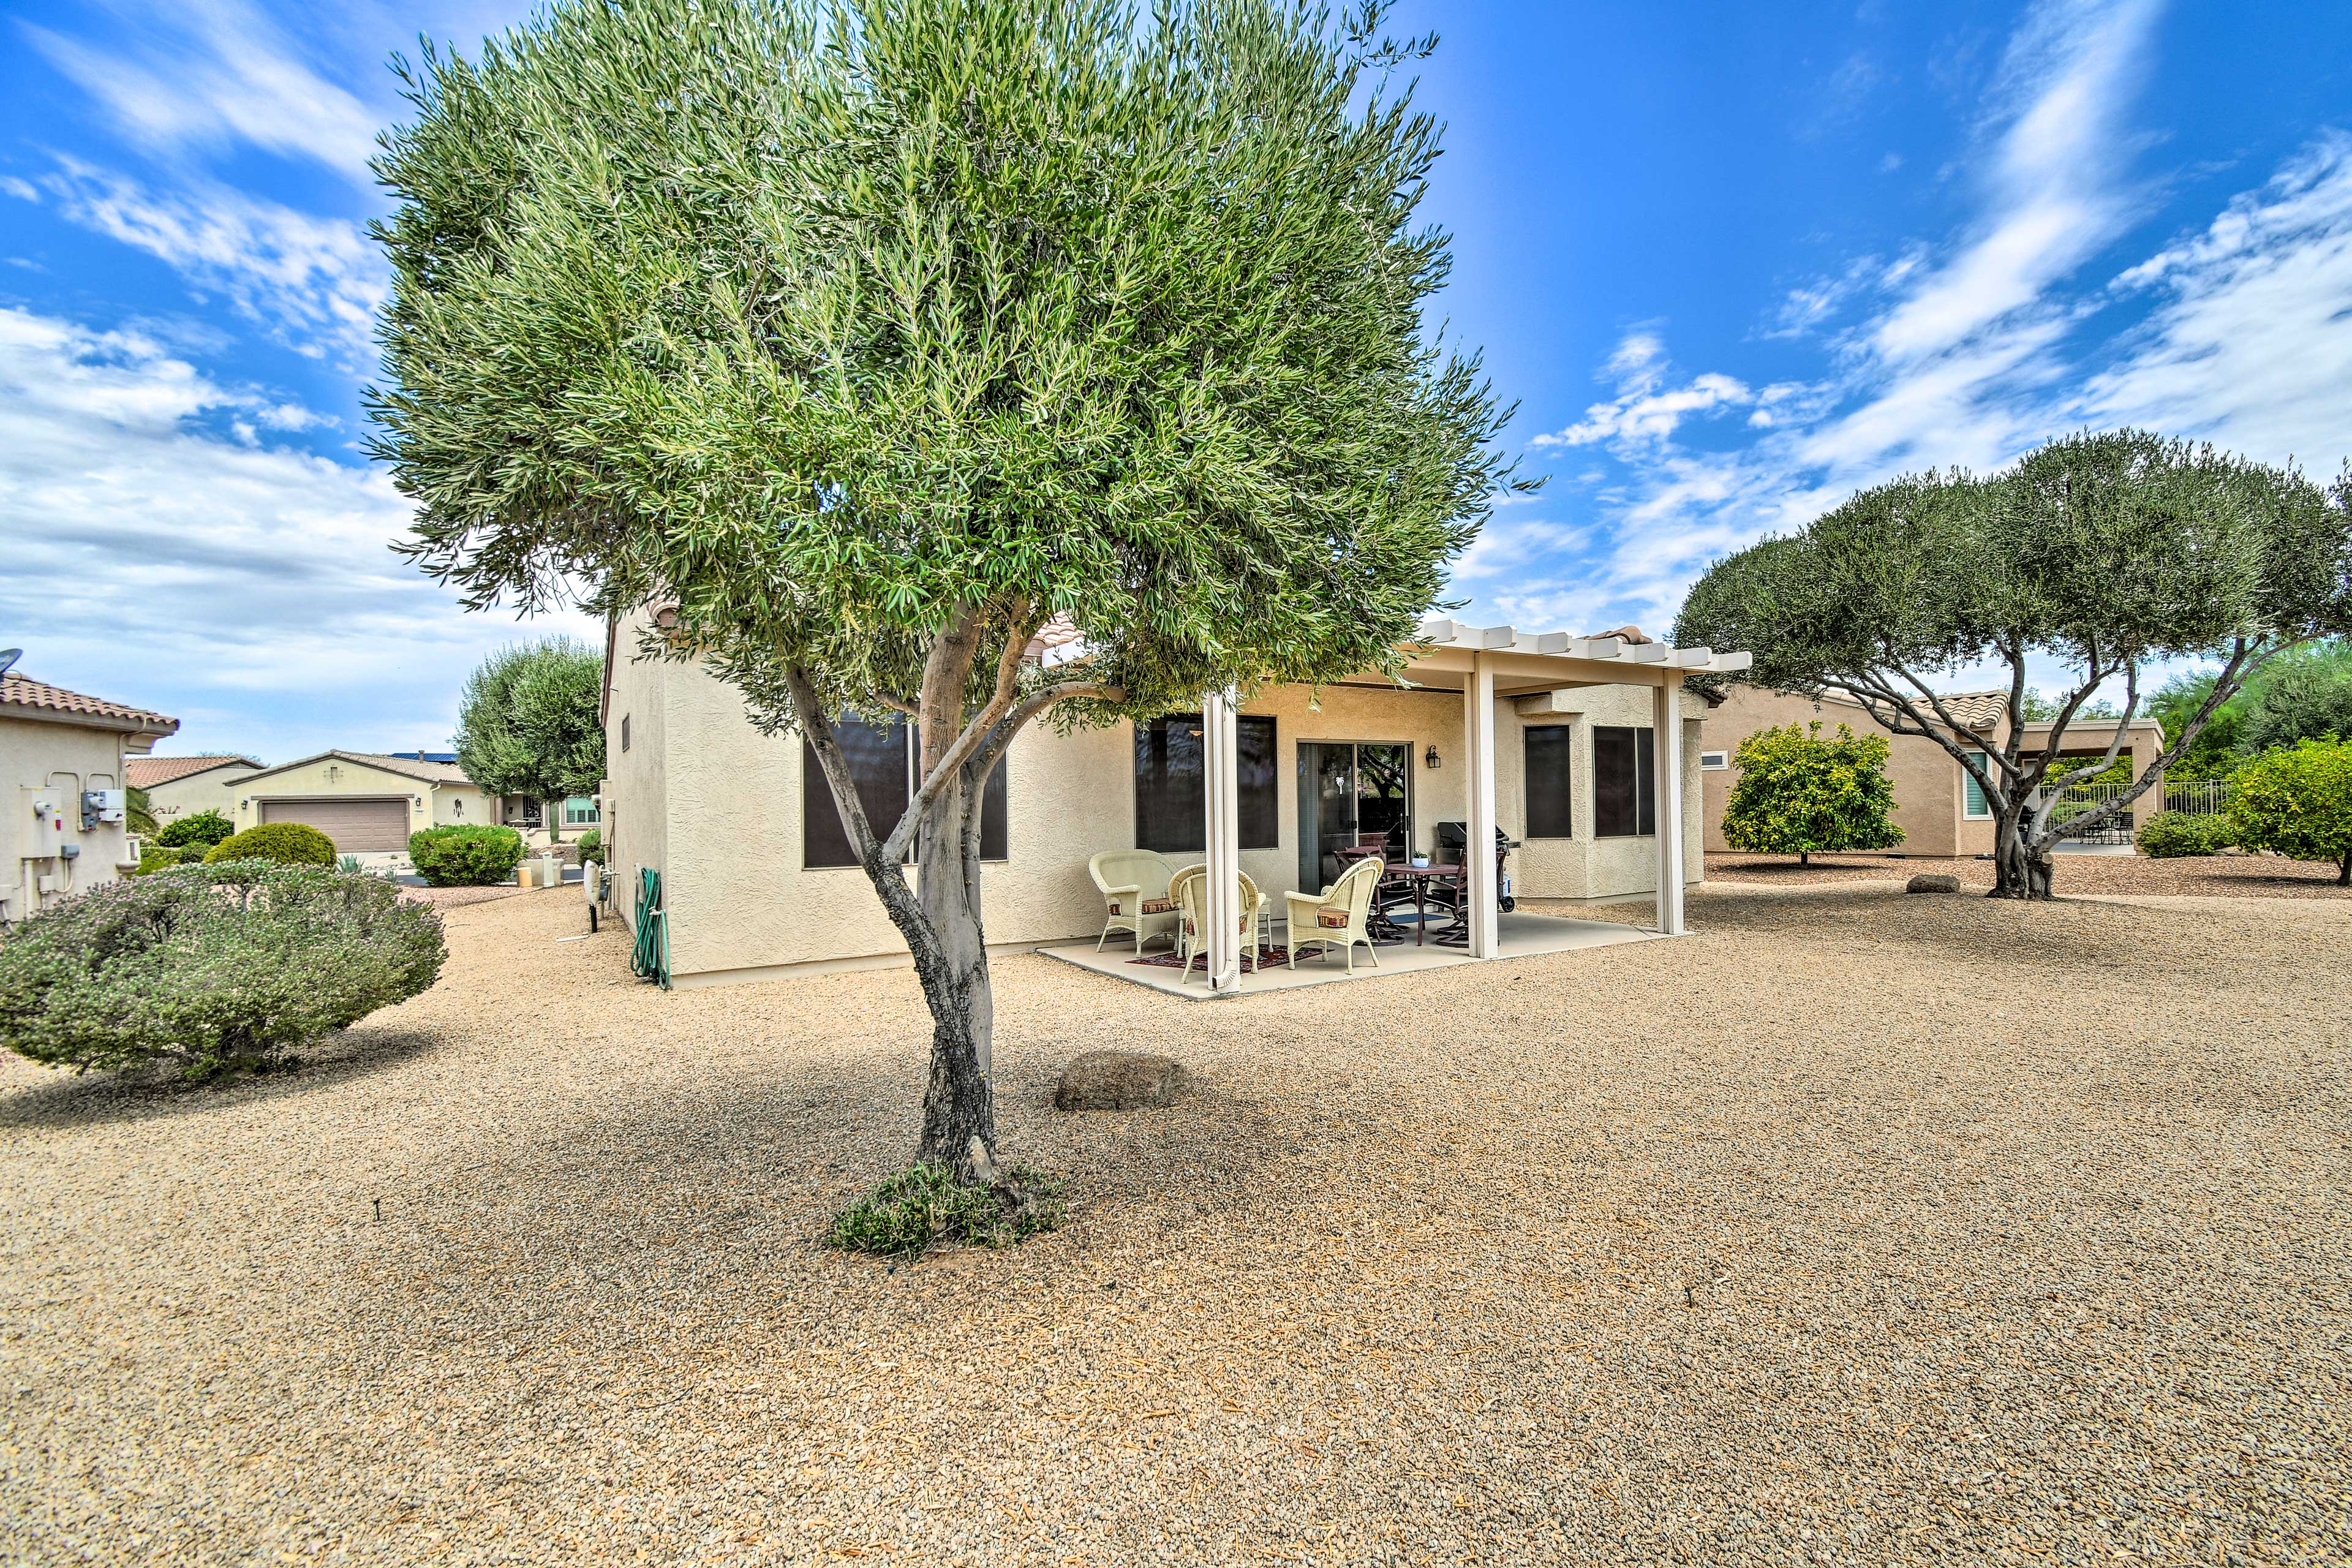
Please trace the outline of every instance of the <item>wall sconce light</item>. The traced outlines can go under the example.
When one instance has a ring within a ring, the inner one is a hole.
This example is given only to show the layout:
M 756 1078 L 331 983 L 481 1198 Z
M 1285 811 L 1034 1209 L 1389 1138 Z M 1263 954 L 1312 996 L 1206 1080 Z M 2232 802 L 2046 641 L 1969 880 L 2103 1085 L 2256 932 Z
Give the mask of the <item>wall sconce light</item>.
M 1423 760 L 1424 767 L 1431 771 L 1438 771 L 1442 766 L 1440 755 L 1434 744 L 1431 743 L 1426 750 Z

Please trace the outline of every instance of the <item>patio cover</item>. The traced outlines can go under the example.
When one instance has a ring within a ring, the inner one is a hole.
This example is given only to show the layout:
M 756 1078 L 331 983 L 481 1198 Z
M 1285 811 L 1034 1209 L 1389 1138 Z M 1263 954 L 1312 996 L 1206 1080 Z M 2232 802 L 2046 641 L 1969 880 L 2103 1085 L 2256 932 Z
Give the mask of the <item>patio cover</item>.
M 1656 930 L 1672 936 L 1684 933 L 1683 798 L 1680 687 L 1690 673 L 1732 673 L 1750 667 L 1750 654 L 1685 648 L 1619 636 L 1579 637 L 1564 633 L 1525 633 L 1509 626 L 1479 627 L 1443 619 L 1427 621 L 1407 653 L 1407 679 L 1417 687 L 1463 691 L 1465 752 L 1469 759 L 1467 842 L 1489 847 L 1496 837 L 1495 704 L 1501 698 L 1597 685 L 1645 685 L 1653 688 L 1658 857 Z M 1204 699 L 1205 860 L 1208 873 L 1209 966 L 1212 990 L 1232 994 L 1240 984 L 1238 784 L 1234 693 L 1212 692 Z M 1499 956 L 1496 863 L 1491 853 L 1467 856 L 1468 953 L 1475 959 Z M 1061 663 L 1072 656 L 1058 648 L 1045 651 L 1047 663 Z

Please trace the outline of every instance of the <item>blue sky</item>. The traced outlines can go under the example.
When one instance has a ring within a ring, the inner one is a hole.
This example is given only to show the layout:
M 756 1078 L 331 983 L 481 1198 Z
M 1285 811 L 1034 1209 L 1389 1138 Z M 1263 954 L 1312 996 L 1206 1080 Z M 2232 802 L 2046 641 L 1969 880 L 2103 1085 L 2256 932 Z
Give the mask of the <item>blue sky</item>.
M 1401 5 L 1397 25 L 1442 32 L 1420 99 L 1451 126 L 1428 210 L 1455 234 L 1455 270 L 1440 309 L 1519 410 L 1507 439 L 1547 489 L 1502 509 L 1456 573 L 1470 618 L 1583 631 L 1632 621 L 1661 629 L 1706 562 L 1768 530 L 1797 526 L 1863 483 L 1930 464 L 1990 468 L 2063 429 L 2137 422 L 2331 474 L 2352 449 L 2352 24 L 2339 0 L 2253 5 L 2105 0 L 2032 5 Z M 488 649 L 521 633 L 593 626 L 468 615 L 388 552 L 404 523 L 401 499 L 360 458 L 370 313 L 383 275 L 359 226 L 378 208 L 365 166 L 374 130 L 400 111 L 383 60 L 423 32 L 468 44 L 522 15 L 520 5 L 266 5 L 236 0 L 11 5 L 0 36 L 0 629 L 33 677 L 159 708 L 186 721 L 171 751 L 246 750 L 275 762 L 321 748 L 446 744 L 459 680 Z

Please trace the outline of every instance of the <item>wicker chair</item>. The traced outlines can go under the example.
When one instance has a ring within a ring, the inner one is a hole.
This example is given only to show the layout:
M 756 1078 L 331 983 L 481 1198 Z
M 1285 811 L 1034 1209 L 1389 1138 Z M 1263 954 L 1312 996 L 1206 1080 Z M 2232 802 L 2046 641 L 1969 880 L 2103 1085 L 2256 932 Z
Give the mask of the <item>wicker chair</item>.
M 1207 952 L 1207 868 L 1203 863 L 1180 868 L 1171 882 L 1171 898 L 1179 905 L 1178 950 L 1185 962 L 1185 975 L 1189 978 L 1192 959 Z M 1259 888 L 1246 873 L 1236 872 L 1242 906 L 1237 924 L 1245 942 L 1251 970 L 1255 970 L 1264 945 L 1265 906 Z
M 1132 931 L 1139 956 L 1147 942 L 1162 935 L 1175 937 L 1179 916 L 1171 891 L 1171 868 L 1164 857 L 1148 850 L 1129 849 L 1099 852 L 1089 858 L 1089 873 L 1107 903 L 1107 921 L 1097 944 L 1097 952 L 1114 931 Z
M 1377 956 L 1366 927 L 1384 863 L 1377 858 L 1359 861 L 1318 895 L 1292 891 L 1286 895 L 1288 917 L 1288 964 L 1295 970 L 1300 949 L 1310 944 L 1318 948 L 1327 959 L 1329 946 L 1341 946 L 1348 973 L 1352 974 L 1352 947 L 1360 942 L 1368 948 L 1368 960 L 1377 968 Z

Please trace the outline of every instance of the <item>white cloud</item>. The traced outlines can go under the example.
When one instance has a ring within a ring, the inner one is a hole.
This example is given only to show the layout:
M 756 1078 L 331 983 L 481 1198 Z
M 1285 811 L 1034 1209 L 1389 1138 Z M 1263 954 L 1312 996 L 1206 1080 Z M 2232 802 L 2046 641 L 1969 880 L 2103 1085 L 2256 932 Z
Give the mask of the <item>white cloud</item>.
M 125 135 L 158 150 L 173 153 L 219 153 L 240 142 L 280 154 L 308 158 L 363 183 L 380 117 L 346 89 L 324 78 L 282 28 L 245 0 L 174 0 L 170 5 L 117 5 L 121 23 L 104 50 L 52 29 L 26 25 L 26 34 L 51 64 L 96 99 Z
M 2267 461 L 2298 458 L 2326 474 L 2352 451 L 2352 136 L 2338 132 L 2323 138 L 2260 190 L 2242 195 L 2206 228 L 2123 274 L 2115 287 L 2125 294 L 2153 294 L 2161 302 L 2127 342 L 2120 362 L 2091 381 L 2083 405 L 2086 420 L 2105 425 L 2135 424 L 2201 438 Z
M 459 681 L 485 652 L 519 633 L 504 617 L 467 616 L 388 548 L 406 528 L 410 508 L 383 477 L 272 442 L 262 431 L 301 422 L 302 413 L 279 399 L 218 383 L 142 331 L 100 331 L 20 310 L 0 310 L 0 624 L 20 628 L 27 674 L 172 712 L 235 712 L 247 716 L 236 732 L 183 732 L 188 745 L 255 750 L 278 758 L 329 745 L 437 744 L 451 730 Z M 550 616 L 546 628 L 594 635 L 583 616 Z M 249 440 L 214 434 L 243 422 Z
M 199 177 L 186 178 L 176 194 L 159 194 L 131 179 L 64 157 L 39 183 L 68 219 L 163 260 L 198 288 L 222 294 L 247 318 L 267 327 L 280 342 L 313 357 L 331 357 L 347 368 L 359 369 L 373 362 L 372 320 L 389 285 L 382 257 L 356 223 L 308 215 Z

